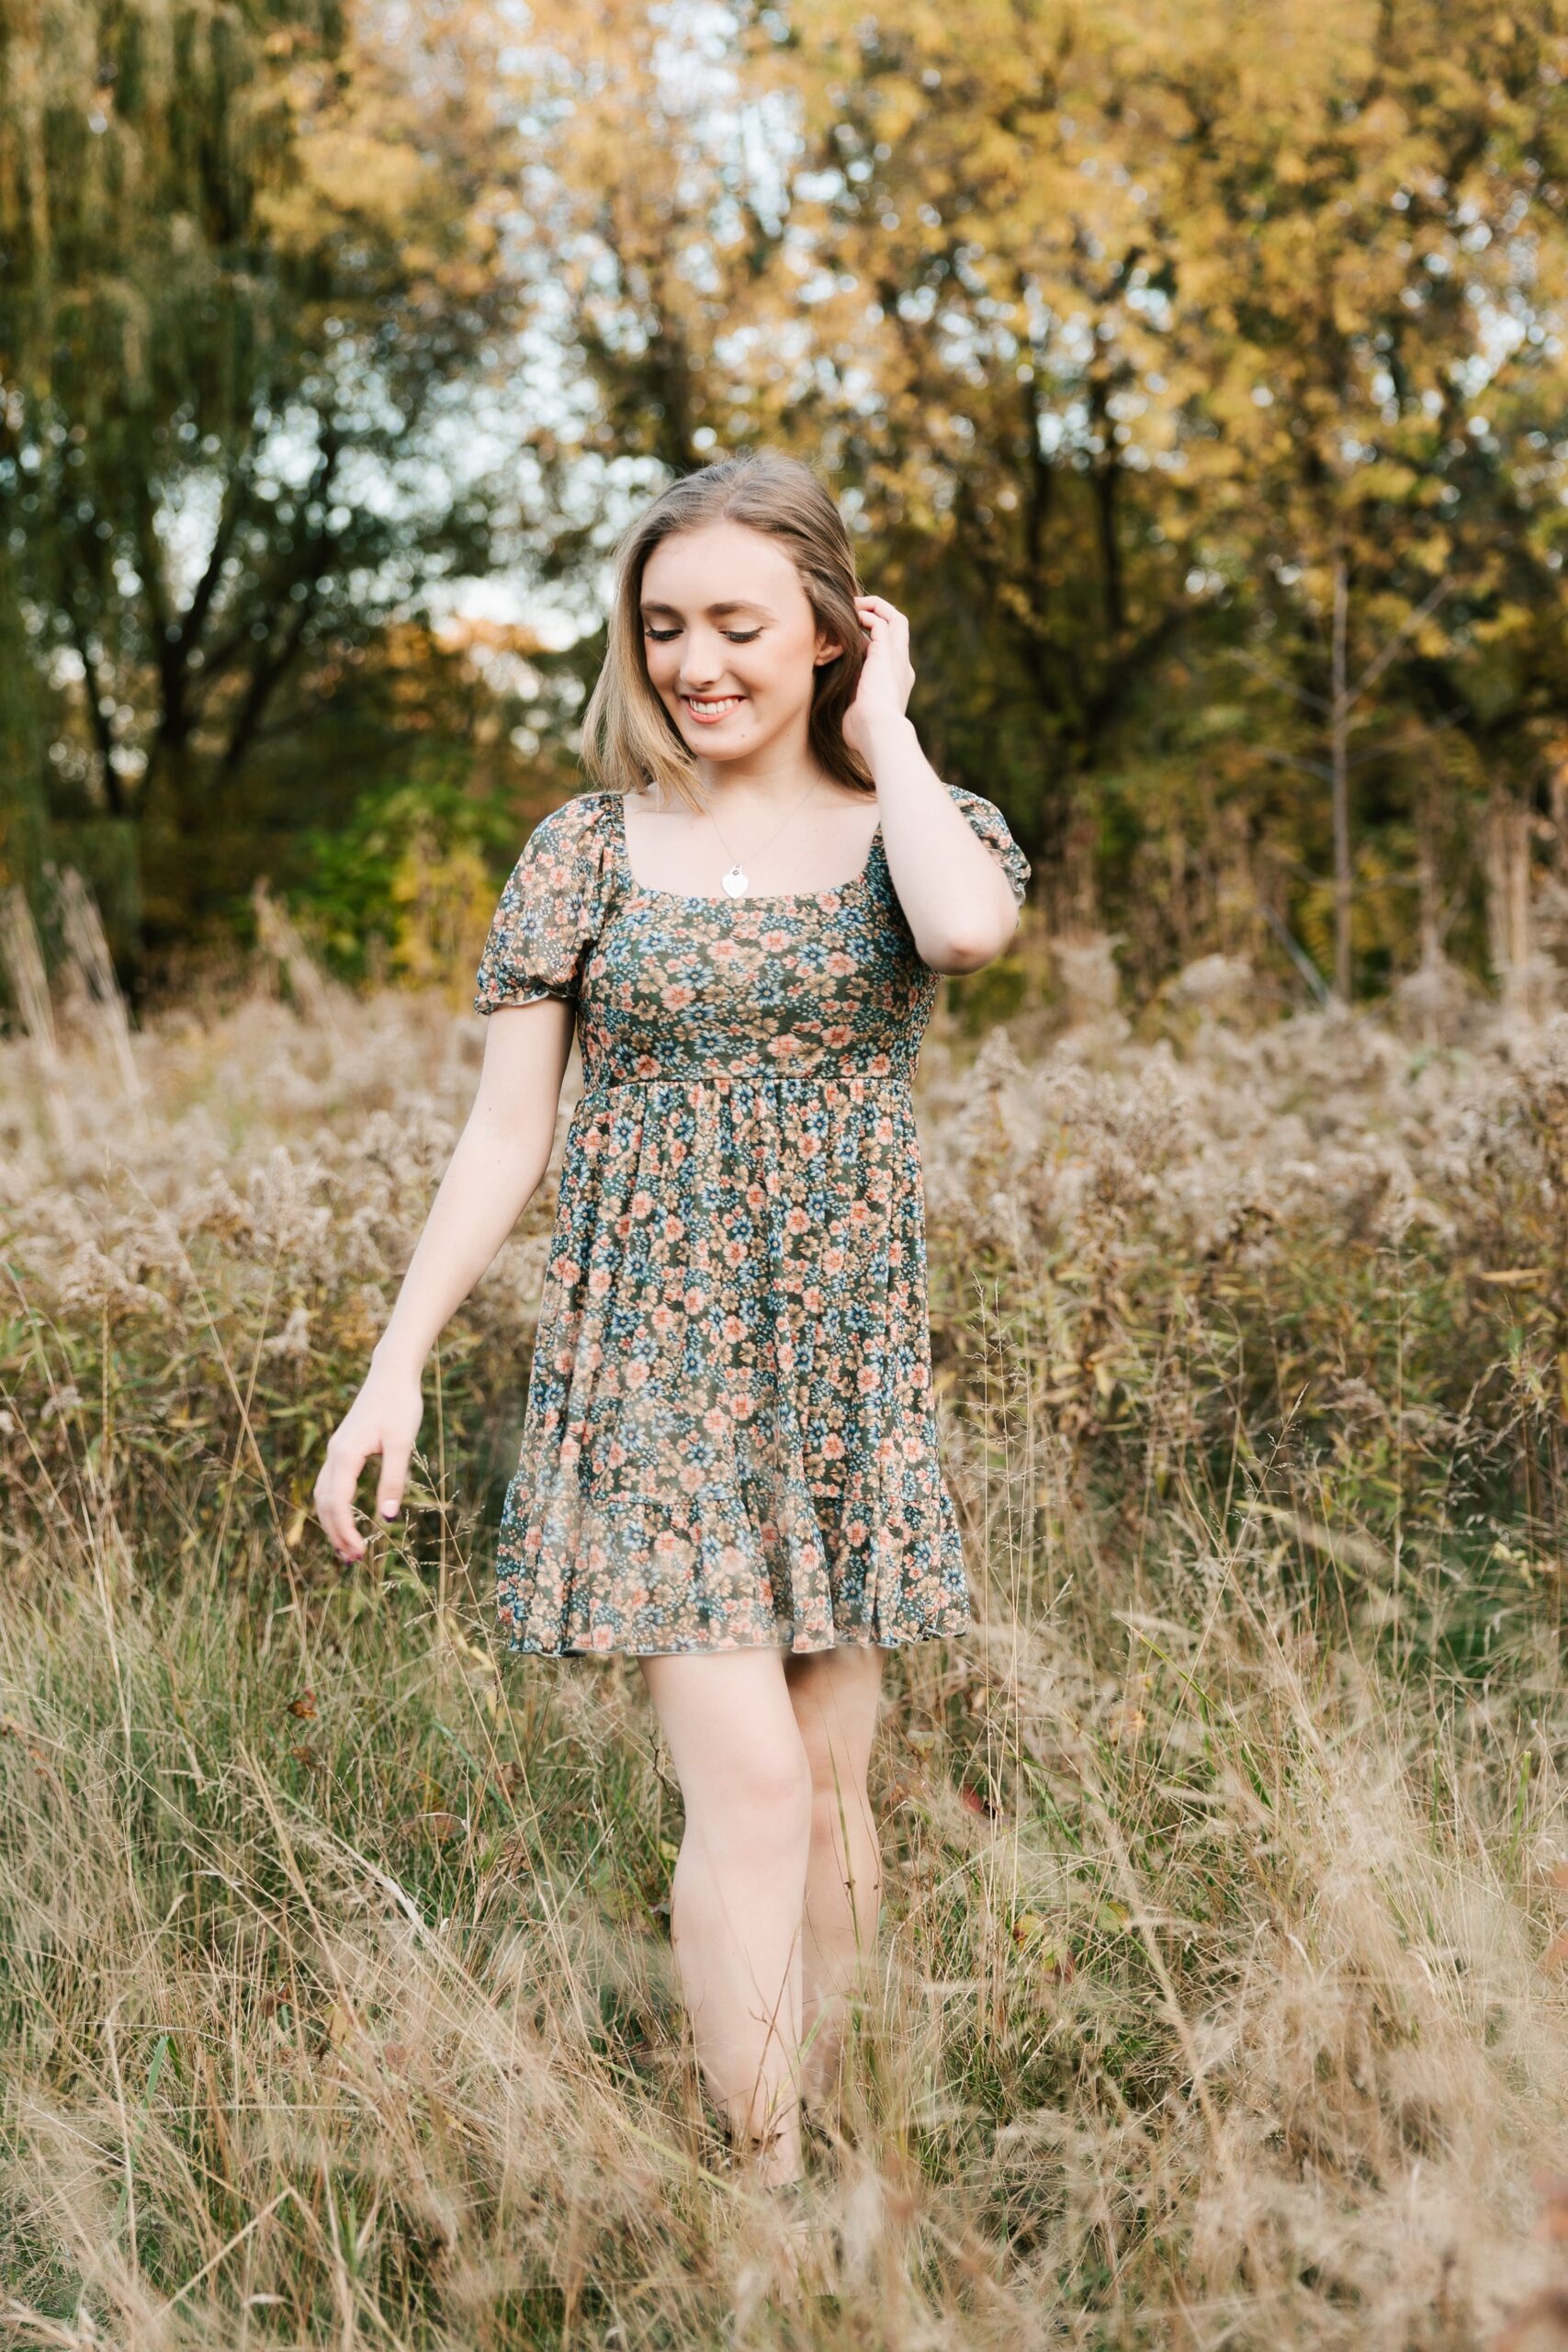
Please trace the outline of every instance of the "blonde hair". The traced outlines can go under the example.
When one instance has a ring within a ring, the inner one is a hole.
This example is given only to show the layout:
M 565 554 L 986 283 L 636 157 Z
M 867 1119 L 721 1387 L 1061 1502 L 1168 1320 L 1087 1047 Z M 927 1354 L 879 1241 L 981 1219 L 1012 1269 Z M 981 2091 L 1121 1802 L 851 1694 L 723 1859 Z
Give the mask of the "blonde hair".
M 825 771 L 843 785 L 870 793 L 875 789 L 871 771 L 842 737 L 842 719 L 852 700 L 869 644 L 853 604 L 859 589 L 852 548 L 840 508 L 808 466 L 779 451 L 763 450 L 735 455 L 681 478 L 658 495 L 624 534 L 615 550 L 615 571 L 604 661 L 583 713 L 581 765 L 600 788 L 633 791 L 649 782 L 696 809 L 705 806 L 695 761 L 648 675 L 640 605 L 643 572 L 652 550 L 667 538 L 724 518 L 778 539 L 795 567 L 817 622 L 844 650 L 817 665 L 809 722 L 810 748 Z

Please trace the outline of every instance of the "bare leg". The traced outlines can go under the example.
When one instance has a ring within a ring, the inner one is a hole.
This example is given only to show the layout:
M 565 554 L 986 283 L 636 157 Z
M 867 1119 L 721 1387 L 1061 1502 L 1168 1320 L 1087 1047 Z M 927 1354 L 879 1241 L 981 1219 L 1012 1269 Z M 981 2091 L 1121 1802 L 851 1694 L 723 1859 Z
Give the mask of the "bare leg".
M 671 1889 L 671 1931 L 677 1966 L 703 2074 L 738 2145 L 757 2151 L 759 2178 L 772 2186 L 799 2177 L 801 2168 L 798 2070 L 802 1994 L 802 1917 L 811 1833 L 811 1776 L 778 1650 L 749 1650 L 728 1653 L 644 1657 L 639 1662 L 681 1784 L 686 1821 Z
M 807 1880 L 802 2031 L 805 2043 L 803 2092 L 808 2104 L 822 2104 L 838 2082 L 849 1995 L 874 1954 L 881 1894 L 881 1850 L 865 1784 L 877 1719 L 883 1657 L 880 1648 L 841 1645 L 829 1651 L 792 1657 L 785 1668 L 789 1691 L 810 1766 L 812 1780 L 812 1831 Z

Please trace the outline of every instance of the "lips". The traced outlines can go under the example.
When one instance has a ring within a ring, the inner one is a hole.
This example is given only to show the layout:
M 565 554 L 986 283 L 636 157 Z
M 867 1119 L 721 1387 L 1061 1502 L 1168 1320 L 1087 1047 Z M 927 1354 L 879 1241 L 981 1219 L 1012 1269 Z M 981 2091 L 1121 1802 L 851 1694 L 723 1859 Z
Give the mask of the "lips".
M 739 695 L 700 699 L 682 695 L 681 698 L 690 716 L 702 724 L 708 725 L 716 724 L 739 708 L 746 698 Z

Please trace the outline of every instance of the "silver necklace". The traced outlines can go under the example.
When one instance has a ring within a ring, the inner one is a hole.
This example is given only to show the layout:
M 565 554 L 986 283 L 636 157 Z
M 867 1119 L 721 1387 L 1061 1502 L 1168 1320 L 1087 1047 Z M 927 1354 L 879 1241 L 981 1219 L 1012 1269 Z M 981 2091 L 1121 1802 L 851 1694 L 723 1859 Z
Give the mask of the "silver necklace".
M 722 888 L 734 899 L 747 894 L 750 887 L 748 876 L 739 857 L 735 856 L 710 807 L 706 812 L 724 848 L 732 857 L 730 867 L 720 876 Z M 806 792 L 791 809 L 774 832 L 759 848 L 764 850 L 776 839 L 812 794 L 815 786 L 808 786 Z

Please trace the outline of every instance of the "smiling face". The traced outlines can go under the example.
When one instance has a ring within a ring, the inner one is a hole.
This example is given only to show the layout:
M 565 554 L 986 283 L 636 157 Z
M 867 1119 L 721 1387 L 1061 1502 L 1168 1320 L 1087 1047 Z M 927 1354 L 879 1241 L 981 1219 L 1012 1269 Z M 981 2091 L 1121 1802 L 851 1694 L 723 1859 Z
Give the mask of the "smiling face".
M 644 566 L 639 601 L 648 677 L 696 758 L 717 765 L 772 766 L 778 756 L 805 760 L 816 666 L 840 649 L 818 626 L 797 571 L 784 547 L 768 535 L 729 520 L 671 535 L 657 545 Z

